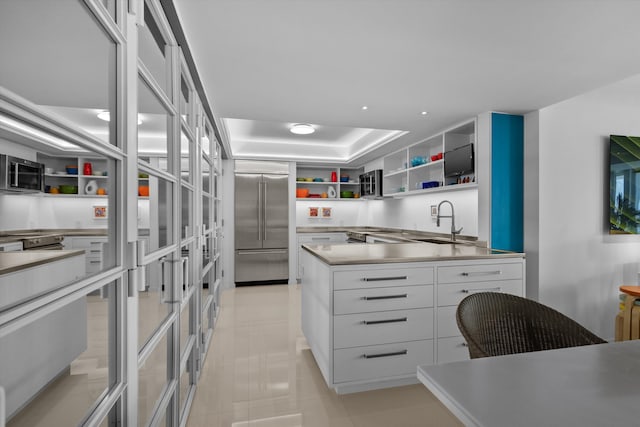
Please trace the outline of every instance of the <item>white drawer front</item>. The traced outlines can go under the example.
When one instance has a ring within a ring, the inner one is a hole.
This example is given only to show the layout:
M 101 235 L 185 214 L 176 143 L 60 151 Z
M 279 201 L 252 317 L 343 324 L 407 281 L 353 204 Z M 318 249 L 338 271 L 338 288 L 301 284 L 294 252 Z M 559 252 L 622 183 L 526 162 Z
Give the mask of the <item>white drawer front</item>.
M 438 267 L 438 283 L 456 283 L 518 279 L 523 278 L 523 267 L 521 263 L 504 263 L 502 264 L 483 264 L 460 266 L 442 267 Z
M 438 285 L 437 306 L 458 305 L 462 299 L 473 293 L 484 292 L 496 292 L 505 293 L 522 296 L 523 290 L 522 288 L 523 284 L 521 279 L 511 280 L 488 282 L 480 282 L 457 284 Z
M 424 309 L 402 310 L 353 314 L 334 316 L 334 348 L 341 348 L 372 345 L 408 341 L 413 341 L 433 338 L 433 308 L 422 308 Z
M 433 272 L 433 268 L 407 268 L 397 269 L 369 270 L 359 270 L 339 272 L 334 272 L 334 290 L 354 289 L 378 287 L 420 285 L 434 284 Z
M 347 238 L 346 233 L 320 233 L 316 234 L 307 234 L 309 235 L 301 234 L 298 235 L 298 241 L 300 244 L 311 243 L 315 243 L 319 244 L 331 242 L 346 242 Z
M 440 364 L 458 361 L 468 360 L 470 359 L 467 345 L 465 339 L 461 336 L 457 336 L 457 337 L 441 338 L 437 340 L 437 358 L 436 363 Z
M 102 244 L 107 242 L 107 237 L 103 237 L 75 237 L 71 239 L 71 246 L 75 249 L 102 248 Z
M 433 285 L 428 285 L 424 286 L 411 286 L 380 288 L 347 290 L 334 292 L 334 315 L 344 314 L 409 309 L 431 307 L 433 306 Z
M 437 307 L 437 338 L 446 337 L 451 337 L 460 335 L 461 333 L 457 325 L 456 318 L 455 318 L 457 306 L 449 306 L 445 307 Z
M 389 377 L 399 376 L 416 375 L 418 365 L 433 364 L 433 340 L 428 340 L 399 343 L 334 350 L 334 383 L 373 379 L 383 379 Z

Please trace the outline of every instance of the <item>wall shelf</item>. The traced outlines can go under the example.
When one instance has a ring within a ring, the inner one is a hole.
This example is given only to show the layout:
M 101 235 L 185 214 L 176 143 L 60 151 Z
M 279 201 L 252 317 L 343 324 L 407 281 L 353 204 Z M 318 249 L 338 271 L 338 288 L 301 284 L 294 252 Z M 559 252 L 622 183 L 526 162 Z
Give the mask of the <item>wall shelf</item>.
M 474 119 L 460 125 L 390 154 L 383 158 L 383 196 L 401 197 L 453 190 L 461 188 L 477 188 L 474 173 L 463 176 L 473 182 L 458 184 L 456 177 L 444 177 L 445 162 L 443 158 L 445 153 L 468 144 L 476 144 L 476 120 Z M 422 188 L 423 182 L 438 182 L 439 187 Z M 474 155 L 475 166 L 473 170 L 477 170 L 477 160 Z M 413 167 L 409 165 L 420 162 L 422 163 Z
M 329 189 L 331 187 L 338 197 L 330 198 L 312 197 L 314 198 L 296 198 L 297 201 L 317 200 L 348 201 L 361 200 L 358 198 L 343 198 L 339 197 L 341 191 L 353 191 L 354 194 L 360 192 L 359 174 L 364 173 L 364 168 L 343 168 L 327 166 L 307 165 L 298 165 L 296 172 L 296 189 L 307 188 L 311 194 L 331 193 Z M 298 181 L 299 178 L 319 178 L 324 180 L 322 182 L 306 181 Z M 348 176 L 349 182 L 343 182 L 339 180 L 341 176 Z M 332 172 L 336 174 L 337 181 L 331 181 Z

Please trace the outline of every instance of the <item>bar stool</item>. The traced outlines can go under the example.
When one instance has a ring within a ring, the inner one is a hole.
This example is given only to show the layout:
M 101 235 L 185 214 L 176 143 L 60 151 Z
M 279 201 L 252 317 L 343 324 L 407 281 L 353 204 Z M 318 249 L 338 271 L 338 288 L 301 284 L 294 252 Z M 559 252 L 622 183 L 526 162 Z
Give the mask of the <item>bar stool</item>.
M 615 328 L 616 336 L 616 341 L 622 341 L 636 339 L 640 339 L 640 305 L 636 305 L 636 301 L 640 301 L 640 286 L 631 286 L 623 285 L 618 289 L 625 294 L 624 305 L 624 309 L 617 315 Z

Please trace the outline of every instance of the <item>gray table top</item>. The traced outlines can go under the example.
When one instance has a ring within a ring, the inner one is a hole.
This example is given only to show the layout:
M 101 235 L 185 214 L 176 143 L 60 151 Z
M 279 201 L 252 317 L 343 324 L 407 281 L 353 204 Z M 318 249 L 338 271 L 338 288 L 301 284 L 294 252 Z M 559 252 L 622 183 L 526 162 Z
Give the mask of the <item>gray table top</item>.
M 432 392 L 466 425 L 491 427 L 590 426 L 623 426 L 640 425 L 640 340 L 621 342 L 471 360 L 440 365 L 418 366 L 418 379 Z

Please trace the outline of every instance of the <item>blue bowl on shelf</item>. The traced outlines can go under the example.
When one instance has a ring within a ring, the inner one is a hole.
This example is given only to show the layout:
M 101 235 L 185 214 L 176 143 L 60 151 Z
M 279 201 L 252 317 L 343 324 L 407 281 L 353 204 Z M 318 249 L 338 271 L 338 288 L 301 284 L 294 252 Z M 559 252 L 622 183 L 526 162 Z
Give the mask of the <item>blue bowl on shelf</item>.
M 340 182 L 348 182 L 349 180 L 349 176 L 341 176 L 340 178 Z
M 410 159 L 410 163 L 412 167 L 419 166 L 423 164 L 427 163 L 427 161 L 426 157 L 419 156 L 415 156 Z
M 78 169 L 77 167 L 73 167 L 67 166 L 66 169 L 67 174 L 73 175 L 77 175 L 78 173 Z

